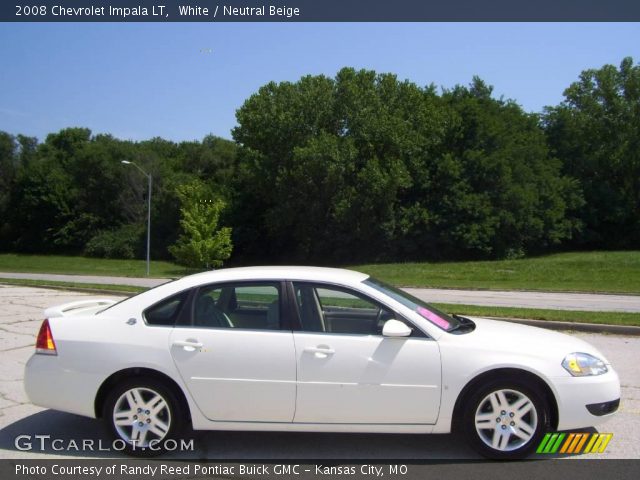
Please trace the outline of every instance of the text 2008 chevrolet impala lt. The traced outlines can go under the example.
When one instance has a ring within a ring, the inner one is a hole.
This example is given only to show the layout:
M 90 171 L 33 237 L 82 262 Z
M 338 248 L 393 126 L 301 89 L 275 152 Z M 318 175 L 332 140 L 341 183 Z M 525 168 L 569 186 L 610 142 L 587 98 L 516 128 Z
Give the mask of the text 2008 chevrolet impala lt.
M 118 303 L 107 300 L 85 300 L 47 309 L 37 340 L 36 351 L 26 365 L 25 386 L 29 397 L 35 405 L 106 420 L 112 434 L 132 453 L 147 451 L 179 435 L 183 427 L 206 430 L 245 430 L 349 432 L 446 433 L 458 428 L 464 431 L 471 445 L 486 457 L 510 459 L 526 456 L 536 447 L 545 431 L 584 428 L 601 423 L 617 410 L 620 397 L 619 378 L 602 354 L 586 342 L 560 333 L 503 322 L 446 315 L 405 292 L 356 271 L 308 267 L 248 267 L 201 273 L 170 282 Z

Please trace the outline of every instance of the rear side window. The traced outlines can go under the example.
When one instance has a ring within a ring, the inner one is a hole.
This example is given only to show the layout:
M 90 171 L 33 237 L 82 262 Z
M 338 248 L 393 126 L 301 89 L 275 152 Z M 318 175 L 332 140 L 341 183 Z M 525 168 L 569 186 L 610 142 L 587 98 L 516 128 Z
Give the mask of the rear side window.
M 226 328 L 264 330 L 277 330 L 281 329 L 280 308 L 280 284 L 276 282 L 243 282 L 235 284 L 214 284 L 200 288 L 194 300 L 192 326 L 199 328 Z
M 188 295 L 188 291 L 184 291 L 159 302 L 150 307 L 143 312 L 144 318 L 148 325 L 157 326 L 173 326 L 176 322 L 178 316 L 185 302 Z

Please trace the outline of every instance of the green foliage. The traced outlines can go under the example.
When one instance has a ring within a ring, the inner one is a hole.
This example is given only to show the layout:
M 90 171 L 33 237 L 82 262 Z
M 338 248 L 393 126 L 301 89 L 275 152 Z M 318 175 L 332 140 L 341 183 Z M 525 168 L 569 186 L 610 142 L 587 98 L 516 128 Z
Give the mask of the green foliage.
M 640 65 L 634 64 L 632 58 L 625 58 L 617 69 L 614 65 L 606 65 L 599 69 L 584 70 L 577 81 L 564 91 L 565 99 L 559 106 L 546 109 L 544 123 L 549 141 L 555 155 L 562 160 L 564 172 L 578 181 L 584 193 L 585 203 L 575 212 L 584 220 L 585 228 L 578 240 L 582 245 L 632 248 L 640 245 Z
M 85 248 L 84 253 L 88 256 L 102 258 L 111 258 L 132 259 L 139 255 L 142 250 L 144 231 L 139 225 L 135 224 L 133 225 L 125 225 L 119 228 L 112 230 L 104 230 L 99 232 L 89 240 Z
M 22 136 L 14 137 L 0 132 L 0 249 L 23 252 L 72 253 L 85 252 L 90 255 L 130 258 L 132 254 L 140 257 L 144 252 L 133 239 L 147 224 L 147 180 L 136 168 L 121 164 L 122 159 L 134 161 L 153 176 L 152 211 L 152 258 L 168 258 L 168 245 L 175 243 L 179 233 L 179 201 L 175 193 L 177 185 L 200 178 L 208 185 L 227 194 L 229 181 L 234 175 L 236 146 L 233 142 L 210 136 L 199 142 L 176 143 L 157 138 L 138 143 L 116 139 L 109 135 L 92 135 L 88 129 L 70 128 L 48 136 L 40 145 L 35 139 Z M 125 235 L 123 239 L 116 238 L 118 234 Z
M 7 237 L 11 228 L 11 224 L 7 221 L 9 216 L 11 196 L 15 179 L 17 163 L 17 143 L 15 137 L 4 132 L 0 132 L 0 248 L 2 247 L 3 239 Z
M 241 251 L 251 255 L 315 262 L 420 258 L 502 257 L 555 245 L 571 237 L 580 222 L 565 213 L 581 204 L 580 193 L 574 181 L 560 174 L 560 162 L 550 157 L 537 117 L 525 113 L 515 102 L 492 99 L 491 89 L 476 77 L 470 87 L 457 87 L 438 96 L 433 87 L 422 88 L 391 75 L 345 68 L 334 78 L 306 76 L 295 83 L 266 84 L 238 110 L 238 126 L 232 133 L 242 147 L 239 153 L 240 173 L 235 223 L 243 226 L 237 236 Z
M 305 261 L 318 261 L 392 257 L 398 226 L 397 209 L 400 195 L 412 186 L 412 175 L 419 177 L 422 159 L 437 141 L 442 127 L 431 90 L 426 91 L 408 82 L 401 82 L 393 75 L 377 75 L 373 72 L 342 69 L 335 79 L 308 76 L 295 83 L 268 84 L 248 100 L 238 112 L 239 126 L 232 132 L 243 147 L 240 152 L 241 183 L 239 189 L 243 194 L 235 206 L 242 214 L 240 224 L 251 225 L 253 230 L 238 237 L 243 249 L 257 256 L 267 251 L 270 256 Z
M 218 228 L 220 215 L 225 206 L 224 200 L 213 199 L 210 190 L 200 181 L 178 186 L 176 191 L 181 204 L 180 212 L 181 216 L 180 223 L 183 233 L 175 245 L 169 247 L 170 252 L 179 264 L 193 268 L 202 268 L 221 267 L 224 261 L 230 257 L 232 249 L 231 228 L 226 227 Z
M 427 197 L 432 219 L 432 230 L 438 231 L 439 249 L 452 252 L 447 257 L 455 256 L 455 250 L 465 250 L 473 257 L 494 257 L 501 258 L 523 256 L 524 252 L 540 251 L 570 238 L 580 226 L 579 220 L 567 215 L 567 211 L 582 204 L 579 190 L 575 182 L 560 173 L 561 163 L 549 155 L 543 131 L 539 128 L 537 116 L 526 114 L 514 101 L 490 98 L 491 90 L 477 76 L 468 88 L 458 86 L 444 93 L 442 99 L 452 118 L 447 132 L 441 159 L 431 167 L 431 188 L 422 193 Z

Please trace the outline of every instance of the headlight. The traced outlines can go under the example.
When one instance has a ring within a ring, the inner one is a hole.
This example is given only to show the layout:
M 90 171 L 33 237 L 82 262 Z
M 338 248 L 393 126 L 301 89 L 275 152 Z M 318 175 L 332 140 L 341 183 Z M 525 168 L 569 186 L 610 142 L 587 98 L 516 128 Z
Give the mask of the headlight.
M 572 353 L 566 356 L 561 365 L 573 376 L 583 376 L 600 375 L 606 373 L 608 370 L 603 361 L 598 358 L 586 353 L 575 352 L 577 353 Z

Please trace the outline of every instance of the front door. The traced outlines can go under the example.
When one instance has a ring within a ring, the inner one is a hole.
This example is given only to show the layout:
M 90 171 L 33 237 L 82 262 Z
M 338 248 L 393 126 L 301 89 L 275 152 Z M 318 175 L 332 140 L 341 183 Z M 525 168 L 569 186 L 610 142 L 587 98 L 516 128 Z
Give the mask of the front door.
M 436 342 L 415 330 L 416 335 L 404 338 L 386 338 L 381 335 L 384 322 L 398 316 L 362 294 L 348 289 L 320 284 L 294 283 L 294 292 L 302 329 L 294 334 L 298 374 L 296 412 L 293 422 L 306 423 L 426 424 L 434 424 L 438 416 L 441 392 L 441 373 L 439 348 Z
M 290 329 L 281 329 L 281 284 L 277 282 L 254 282 L 217 284 L 201 287 L 194 296 L 190 318 L 187 325 L 176 325 L 170 337 L 170 347 L 172 356 L 182 378 L 199 408 L 208 419 L 222 421 L 291 422 L 294 416 L 296 388 L 296 370 L 293 337 Z

